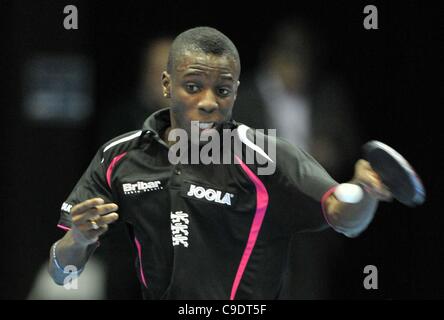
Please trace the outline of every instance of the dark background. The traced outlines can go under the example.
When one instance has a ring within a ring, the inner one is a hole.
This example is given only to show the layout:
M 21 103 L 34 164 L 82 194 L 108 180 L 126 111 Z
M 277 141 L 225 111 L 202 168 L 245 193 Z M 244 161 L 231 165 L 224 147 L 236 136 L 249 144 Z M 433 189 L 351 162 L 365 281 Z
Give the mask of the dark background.
M 422 2 L 363 2 L 355 1 L 305 2 L 299 1 L 266 3 L 214 1 L 203 2 L 135 1 L 1 1 L 1 79 L 2 144 L 2 175 L 0 231 L 1 240 L 0 297 L 8 299 L 25 299 L 37 269 L 45 260 L 51 243 L 62 235 L 56 227 L 60 206 L 100 145 L 96 138 L 97 125 L 110 102 L 127 94 L 136 85 L 138 50 L 147 39 L 163 33 L 176 34 L 190 27 L 208 25 L 218 28 L 231 38 L 238 48 L 241 56 L 243 72 L 254 69 L 257 62 L 257 53 L 271 26 L 279 20 L 296 14 L 307 19 L 317 28 L 328 51 L 323 69 L 342 75 L 351 91 L 363 143 L 372 139 L 380 140 L 394 147 L 410 161 L 420 174 L 428 192 L 428 200 L 423 206 L 413 209 L 394 203 L 381 205 L 373 223 L 359 238 L 346 240 L 343 252 L 338 253 L 340 264 L 331 266 L 335 274 L 334 285 L 331 290 L 331 298 L 372 299 L 444 298 L 444 283 L 443 216 L 438 202 L 443 193 L 437 188 L 443 166 L 439 159 L 442 148 L 442 133 L 433 124 L 440 106 L 436 101 L 441 89 L 436 79 L 442 79 L 437 57 L 443 57 L 438 50 L 438 8 Z M 34 53 L 82 53 L 94 61 L 94 115 L 90 121 L 74 126 L 43 125 L 30 122 L 23 115 L 23 64 Z M 362 287 L 363 267 L 368 264 L 377 265 L 379 272 L 379 290 L 368 291 Z M 63 7 L 73 3 L 79 10 L 79 30 L 66 31 L 63 27 Z M 362 23 L 364 18 L 363 9 L 366 4 L 376 4 L 379 14 L 379 30 L 364 30 Z

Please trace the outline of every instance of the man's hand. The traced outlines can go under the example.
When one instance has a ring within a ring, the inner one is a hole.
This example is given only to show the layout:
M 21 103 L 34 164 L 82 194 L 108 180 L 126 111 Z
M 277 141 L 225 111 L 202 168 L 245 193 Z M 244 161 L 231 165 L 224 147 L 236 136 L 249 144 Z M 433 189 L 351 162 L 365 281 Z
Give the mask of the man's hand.
M 94 198 L 82 202 L 71 208 L 72 226 L 71 230 L 74 241 L 78 244 L 85 246 L 97 242 L 100 236 L 104 234 L 108 229 L 108 225 L 118 219 L 118 215 L 115 211 L 119 208 L 115 203 L 109 203 L 105 204 L 103 199 L 99 198 Z
M 390 201 L 393 199 L 390 190 L 385 186 L 376 172 L 372 168 L 369 162 L 360 158 L 355 165 L 355 170 L 353 179 L 351 182 L 362 186 L 368 194 L 377 200 L 382 201 Z

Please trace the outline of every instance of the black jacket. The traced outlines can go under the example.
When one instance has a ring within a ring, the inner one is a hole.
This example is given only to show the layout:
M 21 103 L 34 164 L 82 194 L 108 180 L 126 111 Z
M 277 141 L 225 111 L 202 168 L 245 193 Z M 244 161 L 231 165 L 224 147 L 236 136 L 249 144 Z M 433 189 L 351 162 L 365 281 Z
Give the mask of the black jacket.
M 279 296 L 290 238 L 296 232 L 321 229 L 327 226 L 320 203 L 324 194 L 337 184 L 313 158 L 302 150 L 281 139 L 266 135 L 261 135 L 265 142 L 264 146 L 276 145 L 276 152 L 265 153 L 265 148 L 252 150 L 256 131 L 233 121 L 227 122 L 225 127 L 242 131 L 247 135 L 237 134 L 242 146 L 241 154 L 236 154 L 238 164 L 184 164 L 172 165 L 168 159 L 168 147 L 160 138 L 163 132 L 169 125 L 169 109 L 163 109 L 153 114 L 146 120 L 142 130 L 127 133 L 112 140 L 102 146 L 62 207 L 59 226 L 71 227 L 69 211 L 72 205 L 93 197 L 100 197 L 118 204 L 120 221 L 127 225 L 137 258 L 136 264 L 145 299 L 273 299 Z M 259 169 L 265 167 L 263 160 L 268 157 L 277 165 L 272 175 L 258 175 Z M 253 153 L 256 157 L 252 163 L 246 163 L 247 153 Z

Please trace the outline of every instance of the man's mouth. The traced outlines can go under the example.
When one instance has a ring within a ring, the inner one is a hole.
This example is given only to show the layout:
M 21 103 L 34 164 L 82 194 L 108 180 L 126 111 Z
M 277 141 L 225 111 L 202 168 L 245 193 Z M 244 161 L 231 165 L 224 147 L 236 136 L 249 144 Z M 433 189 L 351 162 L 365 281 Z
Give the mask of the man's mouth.
M 201 132 L 208 130 L 214 129 L 217 127 L 217 123 L 215 122 L 206 122 L 196 121 L 192 121 L 192 126 L 196 127 L 200 130 L 198 131 Z
M 204 130 L 211 129 L 215 127 L 215 123 L 213 122 L 199 122 L 199 128 L 200 130 Z
M 194 143 L 200 145 L 205 142 L 202 141 L 208 141 L 209 137 L 213 137 L 211 139 L 215 138 L 214 135 L 217 135 L 219 130 L 220 124 L 219 122 L 210 122 L 192 121 L 191 124 L 192 124 L 191 139 L 193 142 L 193 139 L 199 139 Z M 198 129 L 198 136 L 193 135 L 193 130 L 195 133 Z

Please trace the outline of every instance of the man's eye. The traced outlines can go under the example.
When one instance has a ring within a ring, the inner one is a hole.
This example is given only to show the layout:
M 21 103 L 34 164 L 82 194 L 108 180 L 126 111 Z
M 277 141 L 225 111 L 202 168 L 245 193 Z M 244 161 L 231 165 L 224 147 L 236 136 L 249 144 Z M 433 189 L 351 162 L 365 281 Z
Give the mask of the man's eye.
M 222 96 L 229 96 L 231 92 L 232 91 L 226 88 L 219 88 L 218 91 L 219 95 Z
M 186 84 L 185 86 L 187 91 L 190 93 L 195 93 L 199 91 L 199 87 L 197 85 L 193 84 Z

